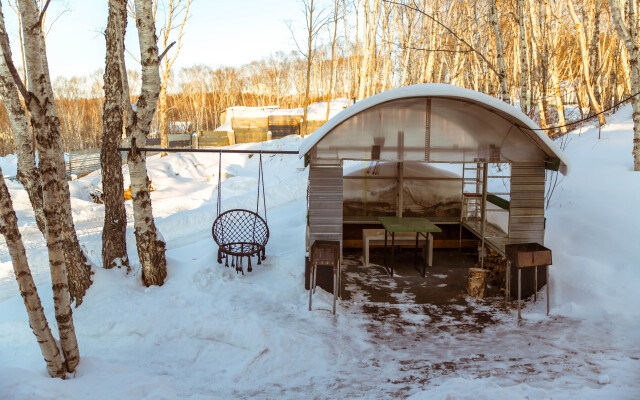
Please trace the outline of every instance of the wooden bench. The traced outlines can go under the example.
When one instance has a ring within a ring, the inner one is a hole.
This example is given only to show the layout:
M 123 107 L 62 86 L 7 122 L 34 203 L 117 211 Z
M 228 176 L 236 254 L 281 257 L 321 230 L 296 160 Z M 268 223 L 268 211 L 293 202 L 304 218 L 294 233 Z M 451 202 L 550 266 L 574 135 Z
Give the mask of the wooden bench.
M 379 245 L 384 245 L 384 237 L 385 229 L 363 229 L 363 242 L 362 240 L 363 251 L 364 267 L 369 267 L 369 250 L 372 244 Z M 396 233 L 394 241 L 396 245 L 409 246 L 414 247 L 416 242 L 415 238 L 416 234 L 412 232 L 405 232 L 401 233 Z M 424 248 L 424 245 L 427 244 L 427 240 L 420 235 L 418 244 Z M 391 236 L 390 232 L 387 236 L 389 246 L 391 242 Z M 431 260 L 428 260 L 428 265 L 431 265 Z M 430 234 L 429 238 L 433 238 Z

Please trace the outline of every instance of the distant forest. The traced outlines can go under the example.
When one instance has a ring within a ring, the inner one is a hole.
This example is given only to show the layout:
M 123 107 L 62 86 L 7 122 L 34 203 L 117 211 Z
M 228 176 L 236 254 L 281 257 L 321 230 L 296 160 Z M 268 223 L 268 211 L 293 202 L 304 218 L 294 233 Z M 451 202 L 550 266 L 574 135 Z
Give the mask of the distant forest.
M 431 1 L 333 0 L 324 2 L 303 0 L 299 20 L 289 23 L 300 52 L 275 52 L 269 57 L 238 67 L 211 68 L 200 64 L 166 73 L 166 105 L 159 106 L 153 131 L 160 131 L 159 114 L 167 119 L 162 129 L 188 125 L 191 130 L 212 130 L 220 125 L 220 113 L 230 106 L 278 105 L 284 108 L 300 107 L 309 102 L 345 97 L 358 100 L 395 87 L 428 82 L 447 83 L 476 90 L 517 104 L 543 127 L 565 124 L 565 103 L 578 103 L 579 118 L 596 113 L 633 94 L 628 50 L 617 35 L 609 2 L 601 0 L 437 0 Z M 101 139 L 103 98 L 102 71 L 97 71 L 87 76 L 55 79 L 54 85 L 65 150 L 99 147 Z M 0 154 L 13 153 L 12 133 L 4 107 L 0 107 Z M 133 103 L 140 88 L 140 73 L 129 73 L 129 82 Z

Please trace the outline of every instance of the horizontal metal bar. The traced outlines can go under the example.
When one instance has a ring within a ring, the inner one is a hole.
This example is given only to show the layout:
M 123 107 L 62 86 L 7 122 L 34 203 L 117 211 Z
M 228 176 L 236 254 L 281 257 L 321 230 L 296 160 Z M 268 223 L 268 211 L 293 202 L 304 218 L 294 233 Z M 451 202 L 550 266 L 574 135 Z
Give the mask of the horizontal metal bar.
M 176 153 L 180 152 L 203 153 L 224 153 L 247 154 L 260 154 L 258 153 L 267 154 L 299 154 L 298 151 L 270 150 L 250 150 L 228 149 L 186 149 L 164 148 L 158 148 L 138 147 L 136 151 L 145 152 L 159 152 Z M 131 151 L 131 148 L 124 148 L 120 147 L 116 150 L 123 152 Z
M 397 179 L 397 176 L 379 176 L 375 175 L 361 176 L 350 176 L 348 175 L 343 177 L 343 179 L 354 180 L 393 180 Z M 438 180 L 457 181 L 461 181 L 463 178 L 447 177 L 403 177 L 404 181 L 413 180 Z

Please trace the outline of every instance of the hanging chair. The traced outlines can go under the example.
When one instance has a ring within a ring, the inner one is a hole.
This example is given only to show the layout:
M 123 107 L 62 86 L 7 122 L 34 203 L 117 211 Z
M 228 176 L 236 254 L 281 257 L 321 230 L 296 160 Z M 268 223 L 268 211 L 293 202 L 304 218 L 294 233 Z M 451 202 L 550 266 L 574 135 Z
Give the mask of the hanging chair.
M 231 267 L 235 267 L 236 272 L 241 272 L 244 276 L 243 258 L 247 257 L 248 272 L 252 272 L 251 257 L 256 255 L 259 266 L 266 257 L 265 248 L 269 238 L 269 231 L 266 219 L 266 201 L 264 193 L 264 177 L 262 165 L 262 152 L 260 156 L 258 178 L 258 191 L 256 212 L 244 209 L 233 209 L 221 213 L 221 153 L 220 151 L 219 169 L 217 217 L 212 225 L 212 235 L 219 248 L 217 258 L 218 263 L 222 263 L 223 257 L 225 261 L 225 266 L 229 268 L 229 258 L 231 258 Z M 259 214 L 260 194 L 262 189 L 264 212 L 264 220 Z

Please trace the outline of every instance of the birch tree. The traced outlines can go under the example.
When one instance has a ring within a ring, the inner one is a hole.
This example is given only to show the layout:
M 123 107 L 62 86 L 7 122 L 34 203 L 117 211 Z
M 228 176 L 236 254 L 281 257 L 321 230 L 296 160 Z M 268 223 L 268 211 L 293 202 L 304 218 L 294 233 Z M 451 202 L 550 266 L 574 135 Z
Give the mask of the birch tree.
M 601 115 L 602 109 L 595 95 L 590 74 L 589 61 L 589 54 L 586 41 L 586 33 L 582 22 L 577 15 L 573 3 L 574 0 L 567 0 L 568 8 L 576 29 L 576 33 L 581 55 L 582 70 L 584 82 L 586 87 L 589 102 L 594 113 L 599 114 L 598 119 L 601 126 L 606 123 L 604 115 L 602 113 Z
M 618 35 L 623 42 L 628 52 L 628 63 L 630 71 L 630 84 L 633 97 L 632 100 L 634 128 L 633 147 L 632 153 L 634 161 L 634 171 L 640 171 L 640 98 L 638 94 L 640 90 L 640 3 L 638 0 L 609 0 L 614 24 Z
M 501 91 L 501 97 L 504 102 L 510 104 L 509 88 L 505 64 L 504 51 L 504 46 L 501 28 L 497 9 L 496 0 L 489 0 L 489 14 L 490 22 L 492 26 L 494 34 L 496 50 L 496 60 Z
M 57 344 L 49 327 L 29 266 L 22 238 L 18 226 L 18 222 L 3 175 L 0 168 L 0 231 L 5 238 L 18 284 L 27 312 L 30 326 L 36 338 L 47 366 L 47 371 L 51 377 L 65 378 L 67 368 L 58 348 Z
M 33 208 L 37 225 L 42 234 L 46 234 L 46 225 L 43 206 L 42 188 L 40 182 L 40 176 L 36 163 L 31 132 L 27 122 L 26 116 L 15 85 L 5 58 L 12 59 L 9 43 L 3 41 L 8 38 L 4 24 L 4 18 L 0 19 L 0 38 L 3 42 L 0 48 L 2 55 L 0 59 L 0 95 L 6 108 L 14 138 L 17 157 L 17 178 L 23 185 Z M 0 13 L 2 8 L 0 3 Z
M 43 206 L 46 223 L 46 240 L 48 251 L 54 301 L 54 307 L 60 339 L 60 345 L 68 372 L 73 372 L 79 361 L 79 351 L 72 316 L 69 283 L 82 284 L 86 282 L 72 280 L 79 276 L 67 277 L 67 265 L 82 271 L 88 265 L 80 263 L 72 245 L 78 242 L 72 220 L 70 227 L 67 218 L 71 219 L 70 206 L 70 195 L 64 173 L 64 161 L 59 119 L 55 105 L 47 63 L 40 13 L 35 0 L 19 0 L 19 9 L 22 22 L 29 91 L 24 86 L 12 62 L 7 56 L 6 48 L 2 50 L 4 58 L 11 71 L 12 78 L 22 95 L 29 111 L 39 150 L 39 163 L 43 194 Z M 3 47 L 9 44 L 6 37 L 1 39 Z M 76 297 L 77 304 L 81 303 L 82 297 Z M 84 276 L 90 285 L 90 275 Z M 84 295 L 83 291 L 78 296 Z
M 126 0 L 109 0 L 109 10 L 107 28 L 105 33 L 106 41 L 106 51 L 104 81 L 105 99 L 103 109 L 103 123 L 102 150 L 100 154 L 105 212 L 102 240 L 102 259 L 104 268 L 125 267 L 129 270 L 129 265 L 126 247 L 126 230 L 127 220 L 125 212 L 122 167 L 122 160 L 117 148 L 120 143 L 123 132 L 124 105 L 129 103 L 129 98 L 124 93 L 124 87 L 127 78 L 124 66 L 124 38 L 127 20 Z
M 167 90 L 169 81 L 171 74 L 171 69 L 178 56 L 181 46 L 183 35 L 183 31 L 188 17 L 191 0 L 169 0 L 166 11 L 164 26 L 161 32 L 161 39 L 166 52 L 175 42 L 176 46 L 172 56 L 166 55 L 163 59 L 160 67 L 162 75 L 161 80 L 161 85 L 157 109 L 157 114 L 161 139 L 161 147 L 165 148 L 169 148 L 167 115 L 168 111 L 167 102 Z M 154 22 L 157 21 L 157 8 L 160 2 L 156 0 L 154 4 Z M 176 41 L 171 42 L 172 33 L 177 30 Z M 163 152 L 162 156 L 168 154 Z
M 300 54 L 302 54 L 306 61 L 306 73 L 304 97 L 303 110 L 303 121 L 301 131 L 303 138 L 307 132 L 307 124 L 311 77 L 311 68 L 313 61 L 315 50 L 315 43 L 318 35 L 323 26 L 327 23 L 328 18 L 323 9 L 319 8 L 317 1 L 311 0 L 302 0 L 301 3 L 305 18 L 306 46 L 304 50 L 299 46 L 294 33 L 290 22 L 288 25 Z
M 135 235 L 138 254 L 142 269 L 142 280 L 144 285 L 162 285 L 166 276 L 165 242 L 157 230 L 153 218 L 145 153 L 138 151 L 137 147 L 144 147 L 156 109 L 161 83 L 159 72 L 159 60 L 151 2 L 146 0 L 135 0 L 136 24 L 141 55 L 142 75 L 141 93 L 134 107 L 128 106 L 127 114 L 131 116 L 127 122 L 127 135 L 131 137 L 131 150 L 128 156 L 128 160 L 133 201 Z M 123 70 L 125 65 L 120 65 Z M 127 92 L 124 97 L 129 97 Z

